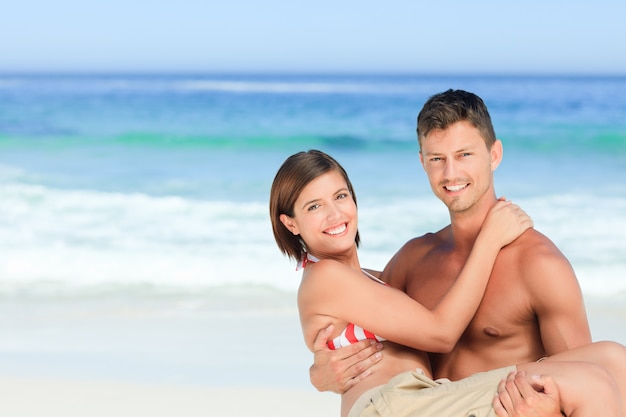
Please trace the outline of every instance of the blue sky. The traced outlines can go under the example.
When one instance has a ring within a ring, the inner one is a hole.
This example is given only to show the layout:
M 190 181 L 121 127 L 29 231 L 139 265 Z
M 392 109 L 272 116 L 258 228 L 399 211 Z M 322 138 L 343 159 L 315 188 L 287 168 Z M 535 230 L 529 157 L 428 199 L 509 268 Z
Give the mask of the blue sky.
M 532 0 L 517 2 L 489 1 L 350 1 L 318 0 L 314 2 L 231 0 L 150 0 L 20 0 L 3 4 L 0 20 L 0 71 L 172 71 L 227 72 L 394 72 L 429 73 L 523 73 L 626 74 L 626 2 L 617 0 L 571 1 Z

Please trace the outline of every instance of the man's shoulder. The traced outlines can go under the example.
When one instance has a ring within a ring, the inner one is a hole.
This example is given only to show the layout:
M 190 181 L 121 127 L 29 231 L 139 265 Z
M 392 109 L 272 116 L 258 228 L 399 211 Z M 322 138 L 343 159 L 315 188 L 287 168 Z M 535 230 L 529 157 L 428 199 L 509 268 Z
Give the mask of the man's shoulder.
M 528 285 L 532 287 L 543 287 L 547 284 L 554 283 L 577 282 L 575 274 L 569 261 L 552 240 L 537 230 L 531 229 L 526 232 L 510 246 L 510 249 L 504 249 L 505 253 L 503 261 L 509 264 L 508 270 L 513 271 L 518 271 L 515 275 L 520 277 Z
M 564 255 L 552 240 L 539 231 L 533 228 L 528 230 L 509 247 L 517 253 L 526 262 L 533 259 L 550 258 L 559 258 L 566 259 Z
M 383 280 L 387 282 L 394 287 L 403 289 L 407 279 L 414 276 L 416 266 L 421 265 L 423 260 L 436 248 L 443 244 L 445 240 L 445 231 L 450 228 L 445 228 L 437 232 L 430 232 L 418 237 L 413 238 L 408 241 L 398 250 L 387 264 L 382 273 Z
M 436 247 L 445 243 L 448 237 L 449 233 L 449 226 L 448 226 L 436 232 L 428 232 L 423 235 L 413 238 L 406 242 L 400 249 L 396 255 L 406 252 L 422 251 L 432 249 L 430 248 Z

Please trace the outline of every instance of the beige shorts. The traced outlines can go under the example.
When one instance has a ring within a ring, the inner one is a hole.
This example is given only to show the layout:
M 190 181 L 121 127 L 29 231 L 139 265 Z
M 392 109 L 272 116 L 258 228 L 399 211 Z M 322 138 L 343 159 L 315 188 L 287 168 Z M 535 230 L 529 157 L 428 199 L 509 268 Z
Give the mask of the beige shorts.
M 403 373 L 393 378 L 386 384 L 372 389 L 360 396 L 350 411 L 349 417 L 478 417 L 496 417 L 492 407 L 492 402 L 497 390 L 498 383 L 511 372 L 516 370 L 515 365 L 486 372 L 478 373 L 458 381 L 439 380 L 435 381 L 425 376 L 420 369 Z

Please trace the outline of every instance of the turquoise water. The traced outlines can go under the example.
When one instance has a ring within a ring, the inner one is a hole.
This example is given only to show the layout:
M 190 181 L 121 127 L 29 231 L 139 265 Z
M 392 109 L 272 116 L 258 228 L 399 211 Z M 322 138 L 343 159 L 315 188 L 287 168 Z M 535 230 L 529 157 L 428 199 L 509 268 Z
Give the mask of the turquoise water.
M 586 293 L 622 294 L 626 287 L 626 246 L 624 242 L 626 202 L 626 78 L 569 77 L 288 75 L 82 75 L 48 76 L 4 75 L 0 77 L 0 291 L 6 295 L 51 291 L 69 293 L 135 286 L 169 291 L 208 289 L 226 285 L 259 285 L 291 290 L 297 286 L 298 276 L 288 273 L 293 269 L 274 247 L 267 217 L 267 199 L 270 183 L 280 163 L 293 152 L 313 148 L 328 151 L 347 167 L 359 195 L 363 241 L 362 263 L 379 269 L 405 240 L 446 224 L 446 209 L 431 194 L 417 157 L 415 118 L 427 97 L 448 88 L 462 88 L 479 94 L 489 106 L 498 137 L 504 141 L 505 158 L 496 175 L 497 191 L 522 204 L 536 220 L 537 227 L 555 240 L 575 266 Z M 256 259 L 266 267 L 251 273 L 245 260 Z

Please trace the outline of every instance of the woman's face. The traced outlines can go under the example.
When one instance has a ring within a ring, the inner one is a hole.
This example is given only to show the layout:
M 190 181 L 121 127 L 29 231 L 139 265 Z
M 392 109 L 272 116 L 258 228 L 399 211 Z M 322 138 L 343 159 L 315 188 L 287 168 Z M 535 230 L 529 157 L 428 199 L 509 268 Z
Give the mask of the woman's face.
M 295 203 L 293 211 L 294 217 L 281 215 L 281 222 L 295 235 L 300 235 L 306 245 L 308 252 L 319 257 L 333 257 L 353 248 L 357 231 L 358 219 L 356 205 L 348 189 L 346 181 L 339 172 L 332 170 L 318 177 L 309 183 L 302 191 Z

